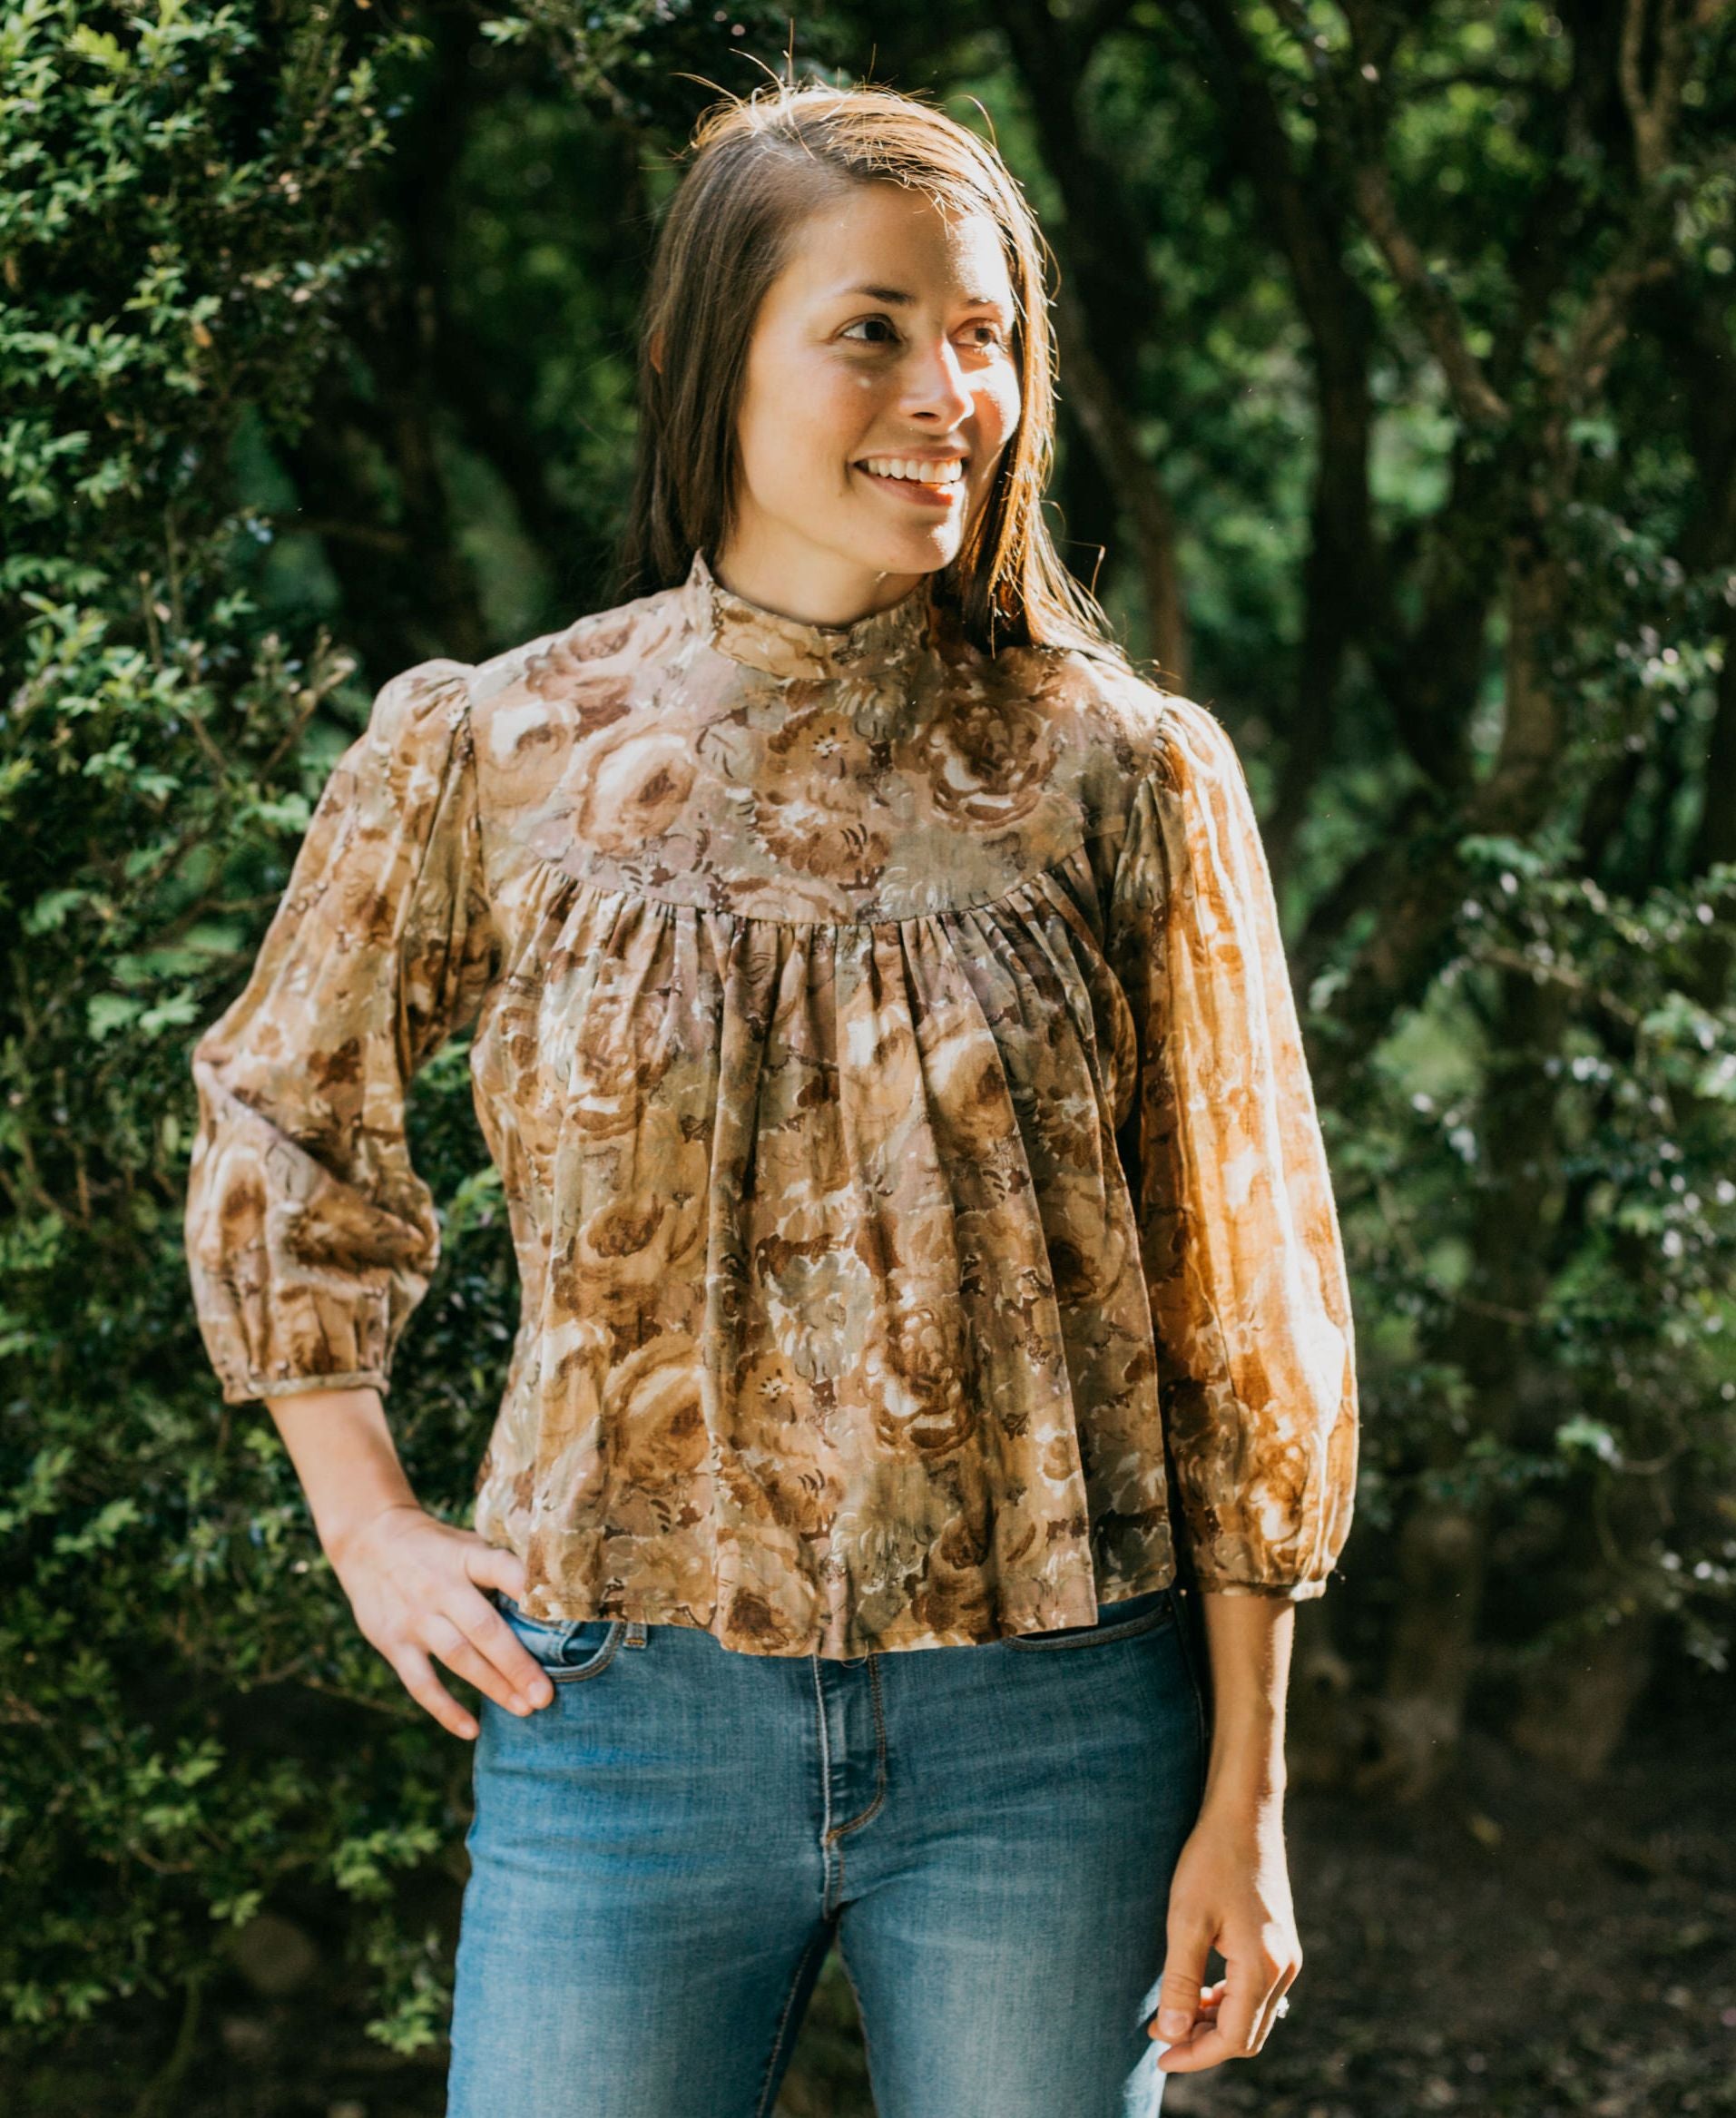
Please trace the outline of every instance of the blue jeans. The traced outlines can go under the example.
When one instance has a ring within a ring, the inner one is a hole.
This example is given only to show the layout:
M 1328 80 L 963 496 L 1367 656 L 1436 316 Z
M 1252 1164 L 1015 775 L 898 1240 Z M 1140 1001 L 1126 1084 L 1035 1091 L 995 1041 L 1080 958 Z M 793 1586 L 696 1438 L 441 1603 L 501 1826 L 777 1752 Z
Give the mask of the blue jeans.
M 447 2118 L 770 2118 L 809 1995 L 834 1936 L 858 2001 L 878 2118 L 1152 2118 L 1164 2080 L 1143 2025 L 1156 2006 L 1171 1876 L 1201 1804 L 1209 1731 L 1200 1652 L 1177 1592 L 1165 1588 L 1101 1606 L 1095 1625 L 964 1646 L 872 1652 L 850 1661 L 737 1653 L 701 1629 L 619 1619 L 537 1623 L 501 1592 L 487 1592 L 554 1684 L 554 1701 L 522 1719 L 483 1697 L 474 1758 L 476 1806 L 456 1960 Z

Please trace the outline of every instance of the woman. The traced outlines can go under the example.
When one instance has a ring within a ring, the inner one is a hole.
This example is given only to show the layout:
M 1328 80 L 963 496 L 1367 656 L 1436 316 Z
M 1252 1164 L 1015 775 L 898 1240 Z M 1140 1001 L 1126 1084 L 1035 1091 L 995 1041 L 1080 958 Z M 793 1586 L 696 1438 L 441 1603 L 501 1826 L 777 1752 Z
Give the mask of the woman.
M 1236 759 L 1209 714 L 1136 676 L 1055 558 L 1041 515 L 1054 410 L 1040 235 L 996 153 L 922 102 L 876 91 L 780 88 L 712 113 L 662 230 L 645 319 L 640 466 L 618 604 L 474 667 L 436 659 L 393 678 L 328 787 L 248 988 L 201 1042 L 188 1247 L 201 1326 L 227 1399 L 271 1408 L 361 1629 L 442 1727 L 479 1740 L 453 2027 L 454 2118 L 765 2118 L 831 1937 L 857 1989 L 880 2118 L 1110 2118 L 1156 2108 L 1163 2076 L 1260 2049 L 1300 1964 L 1282 1846 L 1283 1711 L 1295 1602 L 1321 1593 L 1349 1526 L 1358 1429 L 1344 1266 L 1266 871 Z M 443 1039 L 469 1028 L 477 1110 L 510 1202 L 525 1307 L 468 1531 L 432 1519 L 407 1486 L 381 1408 L 393 1348 L 437 1258 L 438 1221 L 405 1152 L 405 1086 Z M 482 1693 L 479 1726 L 434 1676 L 435 1657 Z

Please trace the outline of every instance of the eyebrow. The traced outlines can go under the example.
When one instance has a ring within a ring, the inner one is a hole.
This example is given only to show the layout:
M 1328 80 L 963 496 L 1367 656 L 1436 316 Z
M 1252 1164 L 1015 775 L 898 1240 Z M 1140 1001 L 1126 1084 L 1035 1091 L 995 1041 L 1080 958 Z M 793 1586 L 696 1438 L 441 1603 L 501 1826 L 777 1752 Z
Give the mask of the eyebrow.
M 897 288 L 863 283 L 839 289 L 834 299 L 859 296 L 880 301 L 889 306 L 913 306 L 918 298 L 913 292 Z M 977 293 L 965 297 L 965 306 L 976 308 L 992 308 L 1009 314 L 1008 305 L 998 297 L 988 293 Z

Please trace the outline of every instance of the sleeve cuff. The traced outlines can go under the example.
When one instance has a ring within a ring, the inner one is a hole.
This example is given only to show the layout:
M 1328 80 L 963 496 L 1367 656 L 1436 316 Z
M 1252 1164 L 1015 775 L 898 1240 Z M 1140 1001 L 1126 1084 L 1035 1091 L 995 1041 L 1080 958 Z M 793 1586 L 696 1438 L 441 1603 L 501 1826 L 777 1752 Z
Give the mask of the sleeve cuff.
M 1325 1577 L 1286 1583 L 1255 1583 L 1212 1578 L 1201 1572 L 1196 1584 L 1202 1593 L 1238 1596 L 1255 1596 L 1294 1603 L 1317 1599 L 1323 1595 L 1328 1584 Z
M 227 1404 L 240 1404 L 320 1391 L 376 1387 L 384 1397 L 388 1392 L 388 1378 L 380 1371 L 353 1371 L 345 1373 L 281 1378 L 250 1377 L 223 1385 L 223 1398 Z

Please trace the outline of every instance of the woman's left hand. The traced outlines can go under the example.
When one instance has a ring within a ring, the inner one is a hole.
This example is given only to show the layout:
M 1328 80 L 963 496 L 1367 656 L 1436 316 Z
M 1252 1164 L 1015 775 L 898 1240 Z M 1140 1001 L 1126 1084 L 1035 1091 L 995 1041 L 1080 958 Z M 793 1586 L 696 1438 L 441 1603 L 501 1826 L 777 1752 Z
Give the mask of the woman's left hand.
M 1168 2042 L 1157 2063 L 1165 2073 L 1202 2071 L 1226 2059 L 1251 2056 L 1263 2046 L 1285 1992 L 1300 1972 L 1303 1959 L 1296 1930 L 1280 1812 L 1275 1808 L 1203 1808 L 1178 1860 L 1172 1882 L 1166 1928 L 1167 1945 L 1158 2012 L 1149 2034 Z M 1224 1959 L 1226 1975 L 1209 1987 L 1203 1983 L 1208 1956 L 1214 1946 Z

